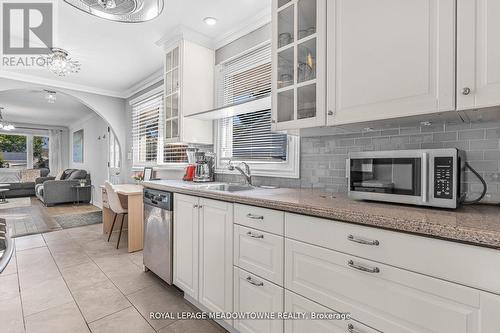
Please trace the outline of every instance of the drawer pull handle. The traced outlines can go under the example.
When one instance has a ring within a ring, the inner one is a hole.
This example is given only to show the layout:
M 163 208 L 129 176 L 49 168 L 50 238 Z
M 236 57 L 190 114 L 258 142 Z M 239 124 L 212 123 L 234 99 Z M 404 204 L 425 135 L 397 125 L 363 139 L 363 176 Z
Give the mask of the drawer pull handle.
M 248 282 L 253 285 L 258 286 L 262 286 L 265 284 L 262 282 L 258 282 L 254 280 L 253 280 L 251 276 L 249 276 L 246 278 L 247 282 Z
M 249 212 L 246 216 L 251 219 L 262 220 L 264 220 L 264 216 L 260 215 L 255 215 L 250 213 Z
M 347 239 L 350 241 L 357 243 L 366 245 L 377 246 L 380 244 L 378 240 L 372 240 L 359 237 L 352 235 L 348 235 Z
M 361 271 L 371 273 L 379 273 L 380 271 L 378 267 L 367 267 L 356 263 L 352 260 L 349 260 L 347 264 L 348 264 L 348 266 Z
M 348 327 L 347 328 L 349 333 L 362 333 L 362 331 L 356 329 L 353 324 L 348 324 Z
M 253 238 L 263 239 L 264 237 L 264 235 L 262 234 L 254 234 L 253 232 L 249 231 L 248 230 L 247 235 Z

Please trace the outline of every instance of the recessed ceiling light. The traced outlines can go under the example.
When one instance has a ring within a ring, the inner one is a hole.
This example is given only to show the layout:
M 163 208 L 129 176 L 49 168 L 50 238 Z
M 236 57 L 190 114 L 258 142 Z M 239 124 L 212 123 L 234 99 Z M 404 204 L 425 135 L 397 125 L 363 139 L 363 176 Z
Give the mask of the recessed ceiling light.
M 217 19 L 213 17 L 206 17 L 202 20 L 208 25 L 212 25 L 211 26 L 216 24 L 217 23 Z

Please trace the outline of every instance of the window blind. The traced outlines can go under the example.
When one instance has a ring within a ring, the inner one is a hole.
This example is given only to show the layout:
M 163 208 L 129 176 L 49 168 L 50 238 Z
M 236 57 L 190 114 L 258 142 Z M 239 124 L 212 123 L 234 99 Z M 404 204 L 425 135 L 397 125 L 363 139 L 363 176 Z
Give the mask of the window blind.
M 143 165 L 156 164 L 158 160 L 158 144 L 160 124 L 160 116 L 163 106 L 163 94 L 157 94 L 132 105 L 132 124 L 133 146 L 133 157 L 134 165 Z
M 273 133 L 271 126 L 271 109 L 263 111 L 257 111 L 218 120 L 217 144 L 220 158 L 247 161 L 285 161 L 287 157 L 287 135 Z M 220 65 L 218 71 L 219 75 L 217 89 L 217 102 L 220 107 L 248 100 L 270 94 L 271 90 L 271 44 L 267 44 Z

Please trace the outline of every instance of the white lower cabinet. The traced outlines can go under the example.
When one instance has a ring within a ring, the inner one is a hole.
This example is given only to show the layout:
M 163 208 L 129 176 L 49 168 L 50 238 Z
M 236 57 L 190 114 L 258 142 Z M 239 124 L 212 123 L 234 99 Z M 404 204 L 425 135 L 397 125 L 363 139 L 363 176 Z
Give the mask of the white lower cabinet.
M 246 271 L 235 267 L 234 270 L 234 311 L 241 313 L 274 313 L 283 312 L 283 307 L 284 289 L 279 286 Z M 235 319 L 234 326 L 240 333 L 283 333 L 283 320 L 275 319 L 271 320 Z
M 199 302 L 212 311 L 219 312 L 228 312 L 233 311 L 233 271 L 232 267 L 233 257 L 233 205 L 230 203 L 206 199 L 200 199 L 200 225 L 199 230 L 200 236 L 199 247 L 200 245 L 199 284 Z
M 233 205 L 229 203 L 179 194 L 175 194 L 174 199 L 174 284 L 184 291 L 185 295 L 189 296 L 211 311 L 218 312 L 228 312 L 233 311 L 233 278 L 232 274 L 233 260 Z
M 173 252 L 174 256 L 173 269 L 173 283 L 185 292 L 184 293 L 194 299 L 198 299 L 198 275 L 199 253 L 199 211 L 198 206 L 199 198 L 178 194 L 174 194 L 174 223 L 173 227 L 174 247 Z
M 285 322 L 285 333 L 343 333 L 347 332 L 358 333 L 378 333 L 379 331 L 373 329 L 361 323 L 354 320 L 346 320 L 340 319 L 326 320 L 322 319 L 314 320 L 310 317 L 309 319 L 287 320 Z M 318 314 L 333 314 L 336 312 L 294 293 L 286 290 L 285 295 L 285 312 L 292 313 L 300 313 L 309 314 L 313 313 Z
M 239 318 L 226 321 L 237 333 L 299 333 L 340 332 L 363 333 L 500 333 L 500 295 L 482 290 L 497 290 L 491 265 L 499 260 L 500 252 L 478 247 L 461 247 L 458 252 L 455 243 L 433 240 L 434 244 L 421 237 L 405 237 L 401 234 L 327 220 L 288 214 L 283 229 L 283 212 L 255 208 L 214 200 L 175 194 L 174 199 L 174 283 L 188 296 L 210 311 L 261 314 L 291 312 L 350 313 L 350 320 L 296 320 Z M 465 260 L 461 276 L 458 269 L 456 256 L 477 260 Z M 450 282 L 449 275 L 462 284 Z M 442 271 L 448 266 L 452 273 Z M 425 250 L 425 243 L 430 250 Z
M 408 333 L 436 332 L 443 333 L 474 333 L 481 332 L 481 295 L 480 291 L 422 275 L 334 251 L 287 239 L 285 243 L 285 287 L 295 292 L 337 311 L 348 312 L 354 317 L 367 325 L 383 332 Z

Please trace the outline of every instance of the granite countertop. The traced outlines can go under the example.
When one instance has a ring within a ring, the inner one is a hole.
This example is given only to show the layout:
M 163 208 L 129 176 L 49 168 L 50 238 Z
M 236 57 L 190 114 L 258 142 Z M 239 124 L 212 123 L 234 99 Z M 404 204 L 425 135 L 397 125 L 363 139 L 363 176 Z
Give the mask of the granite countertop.
M 284 188 L 270 189 L 257 188 L 249 191 L 242 191 L 230 193 L 220 191 L 199 189 L 203 184 L 171 180 L 159 180 L 155 181 L 144 182 L 145 187 L 154 188 L 179 193 L 279 210 L 295 213 L 331 219 L 339 221 L 409 233 L 479 246 L 500 249 L 500 206 L 486 205 L 477 205 L 465 206 L 455 210 L 436 209 L 413 206 L 361 201 L 354 201 L 348 198 L 346 194 L 322 192 L 317 190 Z

